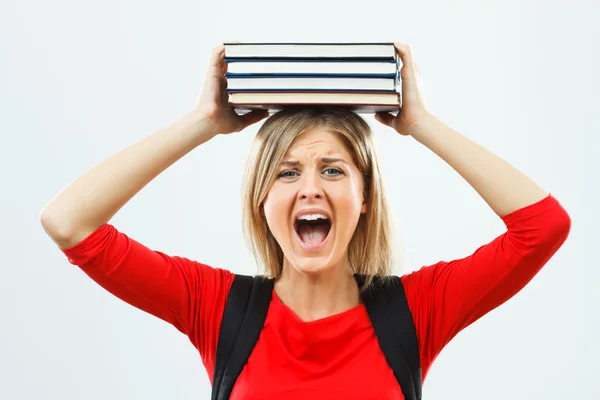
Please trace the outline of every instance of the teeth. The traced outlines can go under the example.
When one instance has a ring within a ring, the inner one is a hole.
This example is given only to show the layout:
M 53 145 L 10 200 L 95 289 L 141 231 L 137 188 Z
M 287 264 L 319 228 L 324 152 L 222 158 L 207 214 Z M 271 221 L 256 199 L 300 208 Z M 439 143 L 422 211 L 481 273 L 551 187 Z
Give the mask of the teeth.
M 322 219 L 327 220 L 328 218 L 328 217 L 322 214 L 304 214 L 306 215 L 302 215 L 297 218 L 299 220 L 313 220 Z

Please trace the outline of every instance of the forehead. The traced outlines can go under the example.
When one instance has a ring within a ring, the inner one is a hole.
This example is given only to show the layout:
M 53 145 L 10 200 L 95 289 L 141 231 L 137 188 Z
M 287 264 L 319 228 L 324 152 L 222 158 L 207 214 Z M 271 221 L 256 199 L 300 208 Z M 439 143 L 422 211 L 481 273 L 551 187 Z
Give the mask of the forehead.
M 350 153 L 342 139 L 337 135 L 323 128 L 314 128 L 305 132 L 293 141 L 288 150 L 286 156 L 290 157 L 306 155 L 308 154 L 306 153 L 323 155 L 326 154 L 336 154 L 350 157 Z

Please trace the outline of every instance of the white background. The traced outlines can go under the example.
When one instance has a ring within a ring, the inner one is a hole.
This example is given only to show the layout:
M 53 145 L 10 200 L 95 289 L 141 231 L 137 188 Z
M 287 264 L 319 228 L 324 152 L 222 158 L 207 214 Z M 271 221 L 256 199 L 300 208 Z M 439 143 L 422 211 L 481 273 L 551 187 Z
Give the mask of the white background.
M 227 0 L 223 2 L 181 1 L 3 1 L 0 10 L 0 137 L 0 201 L 2 261 L 0 265 L 0 399 L 209 399 L 209 380 L 198 355 L 188 339 L 169 325 L 112 297 L 68 262 L 42 230 L 38 211 L 63 187 L 103 159 L 176 120 L 193 107 L 212 48 L 222 41 L 400 41 L 410 44 L 423 75 L 428 106 L 441 120 L 513 163 L 558 198 L 574 220 L 570 238 L 536 278 L 513 299 L 458 335 L 437 358 L 424 385 L 425 399 L 599 399 L 600 324 L 597 251 L 599 146 L 600 7 L 597 1 L 375 1 L 359 3 L 305 0 L 301 2 Z M 152 182 L 111 221 L 119 229 L 152 248 L 247 274 L 256 270 L 241 234 L 240 183 L 245 158 L 257 125 L 241 133 L 215 139 L 193 151 Z M 415 141 L 396 134 L 367 115 L 366 119 L 374 127 L 404 256 L 401 273 L 425 264 L 466 255 L 503 231 L 504 226 L 481 199 L 452 169 Z

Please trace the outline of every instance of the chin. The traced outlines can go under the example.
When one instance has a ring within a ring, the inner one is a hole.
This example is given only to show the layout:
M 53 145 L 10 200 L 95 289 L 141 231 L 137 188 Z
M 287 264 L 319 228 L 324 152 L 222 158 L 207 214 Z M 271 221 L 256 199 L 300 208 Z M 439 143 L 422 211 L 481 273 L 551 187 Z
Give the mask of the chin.
M 312 257 L 308 258 L 302 257 L 294 257 L 294 259 L 291 266 L 301 273 L 308 275 L 315 275 L 332 269 L 334 265 L 330 262 L 329 257 Z

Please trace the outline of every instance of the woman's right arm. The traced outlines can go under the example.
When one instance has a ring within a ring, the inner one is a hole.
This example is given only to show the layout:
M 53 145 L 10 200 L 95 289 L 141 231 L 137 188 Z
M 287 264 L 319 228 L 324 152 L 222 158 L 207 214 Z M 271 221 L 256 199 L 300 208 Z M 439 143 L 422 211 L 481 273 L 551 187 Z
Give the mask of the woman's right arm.
M 224 52 L 222 44 L 215 49 L 205 78 L 204 85 L 195 109 L 167 128 L 163 129 L 110 157 L 87 172 L 61 191 L 43 208 L 40 214 L 41 223 L 48 234 L 60 248 L 64 249 L 74 246 L 112 218 L 128 201 L 153 179 L 175 162 L 199 145 L 207 141 L 216 135 L 237 132 L 268 115 L 266 112 L 253 112 L 240 117 L 227 105 L 226 82 L 224 76 L 226 65 L 223 58 Z
M 127 303 L 166 321 L 188 335 L 210 366 L 216 347 L 221 316 L 233 274 L 226 270 L 215 268 L 182 257 L 172 256 L 149 248 L 120 232 L 108 222 L 130 199 L 155 177 L 193 149 L 216 135 L 237 132 L 267 116 L 268 112 L 254 112 L 239 116 L 227 104 L 224 54 L 223 45 L 215 49 L 196 107 L 170 126 L 163 129 L 110 157 L 84 174 L 64 189 L 49 202 L 40 213 L 41 222 L 46 232 L 61 249 L 71 263 L 77 266 L 100 286 Z
M 159 131 L 110 157 L 84 174 L 60 192 L 44 207 L 40 214 L 41 222 L 46 232 L 61 249 L 73 247 L 109 220 L 136 194 L 153 179 L 175 162 L 197 146 L 213 137 L 215 133 L 199 111 L 195 111 L 188 114 L 167 128 Z

